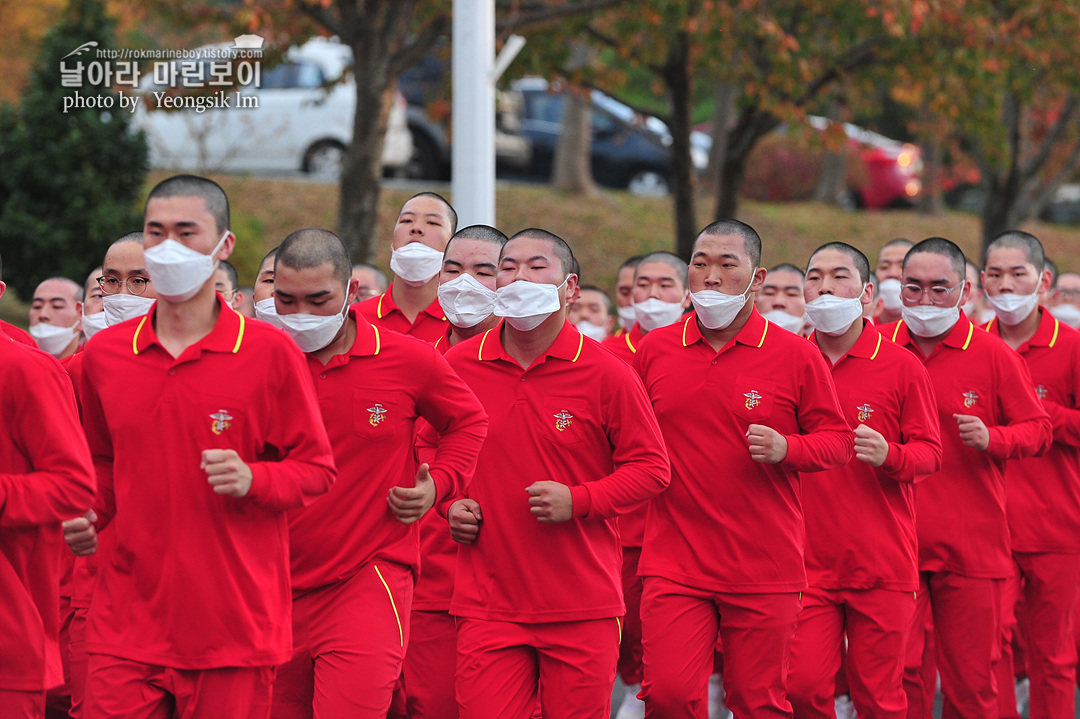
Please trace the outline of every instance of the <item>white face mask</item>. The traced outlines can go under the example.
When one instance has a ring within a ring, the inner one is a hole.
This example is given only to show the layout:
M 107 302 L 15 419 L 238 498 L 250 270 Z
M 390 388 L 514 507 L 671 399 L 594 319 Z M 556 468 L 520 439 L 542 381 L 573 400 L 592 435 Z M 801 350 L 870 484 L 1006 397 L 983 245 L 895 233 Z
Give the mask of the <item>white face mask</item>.
M 442 284 L 438 288 L 438 298 L 444 313 L 451 324 L 460 328 L 471 328 L 490 317 L 494 309 L 496 300 L 496 292 L 486 287 L 470 274 L 464 273 L 454 279 Z
M 959 320 L 960 312 L 958 300 L 956 305 L 946 307 L 933 305 L 917 305 L 913 307 L 902 306 L 902 318 L 914 335 L 925 338 L 941 336 L 952 329 Z
M 255 315 L 256 319 L 269 323 L 278 328 L 283 328 L 276 310 L 275 300 L 272 296 L 254 303 Z
M 396 277 L 408 283 L 419 285 L 426 283 L 438 274 L 442 266 L 443 260 L 443 252 L 434 249 L 420 242 L 411 242 L 403 247 L 392 250 L 390 266 Z
M 1028 317 L 1038 304 L 1038 289 L 1030 295 L 1006 294 L 1000 294 L 996 296 L 992 296 L 987 293 L 985 296 L 988 303 L 994 310 L 997 317 L 1004 323 L 1008 325 L 1016 325 Z
M 645 332 L 675 323 L 683 313 L 682 302 L 675 303 L 662 301 L 657 298 L 651 297 L 642 302 L 632 304 L 637 322 Z
M 803 330 L 807 319 L 803 316 L 794 316 L 782 310 L 772 310 L 763 315 L 769 322 L 774 323 L 786 330 L 793 333 L 798 334 Z
M 901 297 L 901 290 L 902 284 L 899 279 L 891 278 L 880 280 L 879 287 L 879 295 L 883 300 L 885 309 L 893 311 L 899 310 L 904 306 Z
M 29 333 L 37 343 L 40 349 L 57 358 L 75 339 L 78 322 L 70 327 L 64 327 L 39 322 L 29 328 Z
M 216 255 L 222 247 L 230 233 L 226 229 L 216 246 L 207 256 L 169 238 L 160 244 L 145 250 L 144 255 L 148 274 L 160 297 L 174 303 L 184 302 L 194 297 L 212 276 L 217 265 Z
M 104 312 L 97 312 L 89 315 L 83 314 L 82 319 L 82 330 L 85 337 L 88 340 L 99 331 L 107 327 L 108 323 Z
M 834 336 L 845 333 L 852 324 L 862 317 L 863 307 L 859 297 L 853 298 L 843 298 L 832 295 L 824 294 L 805 304 L 806 317 L 816 330 L 825 334 Z M 865 292 L 865 284 L 862 291 Z
M 1074 305 L 1070 304 L 1062 304 L 1050 308 L 1050 312 L 1061 322 L 1076 329 L 1080 327 L 1080 309 Z
M 630 330 L 637 320 L 636 311 L 633 304 L 627 306 L 618 308 L 617 313 L 620 326 L 626 330 Z
M 293 339 L 303 352 L 309 353 L 322 349 L 331 343 L 343 324 L 348 305 L 348 296 L 337 314 L 327 316 L 305 313 L 277 314 L 278 323 Z
M 691 293 L 691 298 L 702 325 L 711 330 L 721 330 L 726 328 L 732 323 L 747 301 L 749 290 L 754 280 L 753 274 L 746 290 L 738 295 L 730 295 L 712 290 L 703 290 L 696 293 Z
M 498 289 L 493 314 L 505 318 L 509 324 L 519 331 L 526 332 L 538 326 L 550 316 L 562 308 L 562 303 L 558 291 L 568 281 L 568 276 L 559 286 L 549 284 L 518 280 Z
M 607 336 L 607 332 L 604 326 L 594 324 L 586 320 L 581 320 L 576 326 L 580 333 L 598 342 L 602 342 Z
M 109 326 L 117 325 L 127 320 L 147 314 L 155 302 L 154 298 L 128 294 L 117 293 L 112 295 L 107 295 L 103 297 L 105 319 Z

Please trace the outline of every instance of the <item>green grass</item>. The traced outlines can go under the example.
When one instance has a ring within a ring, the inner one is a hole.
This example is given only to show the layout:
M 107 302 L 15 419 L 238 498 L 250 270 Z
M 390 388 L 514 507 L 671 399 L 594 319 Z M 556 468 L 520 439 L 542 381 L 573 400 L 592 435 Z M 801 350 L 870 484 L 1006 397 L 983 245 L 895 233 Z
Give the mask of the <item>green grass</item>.
M 654 250 L 674 249 L 674 226 L 670 199 L 639 198 L 620 191 L 605 191 L 592 198 L 554 191 L 543 185 L 498 184 L 496 225 L 508 234 L 530 226 L 543 227 L 565 238 L 572 246 L 582 267 L 583 282 L 612 291 L 618 266 L 628 256 Z M 954 240 L 971 258 L 979 257 L 980 227 L 977 217 L 952 211 L 935 218 L 908 211 L 847 211 L 812 203 L 773 204 L 743 201 L 737 217 L 756 228 L 763 238 L 763 264 L 768 267 L 784 261 L 803 266 L 814 248 L 828 241 L 841 240 L 861 248 L 874 261 L 879 247 L 899 235 L 915 240 L 937 235 Z M 234 258 L 243 284 L 250 284 L 262 255 L 295 229 L 308 226 L 335 227 L 337 222 L 338 186 L 230 175 L 213 176 L 229 193 L 238 245 Z M 1022 227 L 1042 239 L 1049 256 L 1057 262 L 1062 272 L 1080 270 L 1080 228 L 1031 222 Z M 384 190 L 380 196 L 378 228 L 372 240 L 374 263 L 388 269 L 392 229 L 398 210 L 414 191 Z M 0 317 L 25 327 L 27 307 L 10 294 L 0 301 Z M 698 201 L 699 227 L 711 220 L 712 199 L 702 196 Z M 161 180 L 167 173 L 153 173 L 149 183 Z

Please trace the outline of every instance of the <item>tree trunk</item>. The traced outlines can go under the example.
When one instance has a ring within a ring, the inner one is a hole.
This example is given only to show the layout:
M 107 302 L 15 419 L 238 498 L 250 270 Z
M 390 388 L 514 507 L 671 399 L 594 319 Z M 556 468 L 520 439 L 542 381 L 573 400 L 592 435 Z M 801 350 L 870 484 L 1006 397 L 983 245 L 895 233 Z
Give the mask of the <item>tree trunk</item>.
M 920 213 L 932 216 L 941 216 L 944 212 L 944 197 L 941 184 L 942 166 L 943 155 L 941 141 L 936 137 L 925 137 L 922 143 L 924 169 L 922 181 L 922 188 L 918 204 L 918 209 Z
M 735 105 L 738 95 L 738 89 L 736 85 L 728 83 L 717 84 L 710 136 L 711 142 L 707 167 L 705 173 L 705 183 L 709 189 L 715 190 L 719 185 L 721 169 L 725 160 L 731 121 L 735 109 Z
M 776 128 L 780 123 L 779 119 L 755 106 L 746 107 L 740 112 L 738 122 L 729 134 L 727 148 L 716 191 L 716 202 L 713 220 L 734 219 L 737 211 L 738 201 L 745 175 L 747 162 L 754 147 L 759 139 Z
M 813 201 L 833 205 L 840 205 L 842 194 L 846 191 L 845 182 L 846 159 L 848 144 L 845 139 L 838 152 L 826 148 L 821 169 L 813 196 Z M 840 103 L 834 98 L 828 102 L 827 118 L 834 123 L 840 121 Z
M 982 229 L 982 247 L 983 255 L 995 237 L 1006 230 L 1015 228 L 1021 218 L 1019 214 L 1020 206 L 1020 185 L 1019 178 L 1015 171 L 1006 172 L 1003 177 L 996 175 L 993 168 L 982 165 L 980 169 L 985 197 L 985 203 L 981 211 Z
M 690 136 L 692 129 L 692 82 L 690 66 L 690 36 L 685 32 L 681 32 L 672 47 L 663 74 L 671 99 L 672 106 L 670 131 L 672 138 L 671 188 L 674 200 L 675 228 L 677 252 L 683 259 L 689 260 L 695 238 L 699 229 L 695 206 L 696 182 L 691 153 Z
M 416 0 L 399 0 L 365 4 L 371 7 L 361 14 L 357 3 L 346 0 L 338 0 L 336 7 L 339 14 L 342 38 L 352 49 L 354 60 L 353 72 L 356 88 L 356 105 L 353 121 L 353 136 L 345 155 L 339 190 L 340 199 L 338 233 L 349 252 L 353 262 L 368 261 L 371 255 L 371 239 L 376 236 L 377 214 L 382 175 L 382 151 L 395 89 L 395 78 L 391 70 L 393 52 L 408 32 Z
M 564 94 L 564 101 L 561 130 L 554 153 L 552 173 L 552 185 L 558 190 L 590 196 L 597 194 L 597 187 L 592 175 L 591 166 L 591 103 L 588 89 L 572 85 Z

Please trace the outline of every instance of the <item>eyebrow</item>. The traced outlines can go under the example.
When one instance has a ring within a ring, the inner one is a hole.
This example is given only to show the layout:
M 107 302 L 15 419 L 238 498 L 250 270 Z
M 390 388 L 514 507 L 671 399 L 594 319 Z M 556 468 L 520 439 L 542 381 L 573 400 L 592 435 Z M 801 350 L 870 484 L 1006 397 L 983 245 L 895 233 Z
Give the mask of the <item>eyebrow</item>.
M 429 212 L 421 215 L 426 218 L 436 218 L 441 220 L 445 218 L 442 214 L 433 212 Z M 404 211 L 399 214 L 398 220 L 406 216 L 410 216 L 410 217 L 419 215 L 420 213 L 413 211 Z
M 924 283 L 932 286 L 935 285 L 945 285 L 952 286 L 951 281 L 947 279 L 935 279 Z M 908 283 L 920 285 L 922 284 L 916 279 L 910 277 L 906 277 L 905 280 Z M 966 280 L 960 280 L 962 282 Z
M 189 220 L 185 220 L 172 223 L 175 226 L 180 228 L 199 227 L 198 222 Z M 149 226 L 157 228 L 164 228 L 166 223 L 151 220 L 146 223 Z
M 104 268 L 101 274 L 110 274 L 120 275 L 124 274 L 124 272 L 115 268 Z M 145 268 L 137 268 L 128 271 L 128 275 L 137 274 L 144 275 L 149 274 Z
M 504 257 L 500 259 L 500 263 L 509 261 L 521 264 L 522 262 L 527 263 L 539 260 L 550 262 L 550 258 L 544 255 L 534 255 L 525 260 L 519 260 L 512 257 Z

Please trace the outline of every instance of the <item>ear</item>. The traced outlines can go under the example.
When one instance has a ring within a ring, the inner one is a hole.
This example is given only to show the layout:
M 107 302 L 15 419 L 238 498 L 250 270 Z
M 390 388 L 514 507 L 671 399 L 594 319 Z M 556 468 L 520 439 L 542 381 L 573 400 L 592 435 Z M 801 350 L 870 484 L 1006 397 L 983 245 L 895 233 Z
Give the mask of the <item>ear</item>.
M 691 298 L 688 288 L 681 303 L 681 307 L 685 310 L 689 308 L 691 304 Z
M 6 285 L 7 284 L 2 281 L 0 281 L 0 297 L 1 299 L 6 289 Z
M 1040 281 L 1037 292 L 1042 294 L 1050 291 L 1052 280 L 1050 269 L 1044 269 Z M 1 290 L 0 294 L 2 294 Z
M 961 307 L 968 302 L 972 292 L 972 282 L 965 280 L 961 295 L 960 304 Z
M 611 334 L 614 330 L 615 320 L 614 316 L 609 315 L 607 320 L 604 325 L 605 330 L 607 334 Z
M 867 282 L 864 291 L 860 297 L 860 301 L 864 307 L 873 305 L 875 302 L 873 285 Z
M 346 304 L 351 304 L 356 301 L 359 290 L 359 279 L 355 278 L 351 278 L 347 286 L 347 297 Z
M 567 279 L 566 286 L 566 305 L 567 307 L 580 299 L 580 288 L 578 282 L 578 277 L 576 274 L 570 273 Z
M 763 267 L 758 267 L 754 272 L 753 278 L 750 287 L 750 292 L 755 293 L 761 290 L 767 273 L 767 269 Z
M 77 331 L 81 331 L 82 327 L 81 324 L 82 320 L 84 303 L 81 301 L 76 301 L 75 304 L 75 311 L 77 315 L 78 319 L 77 321 L 78 327 Z
M 226 260 L 232 253 L 235 247 L 236 239 L 235 235 L 229 230 L 224 243 L 215 257 L 216 260 Z
M 239 312 L 244 297 L 243 293 L 238 290 L 234 293 L 231 305 L 232 309 Z

